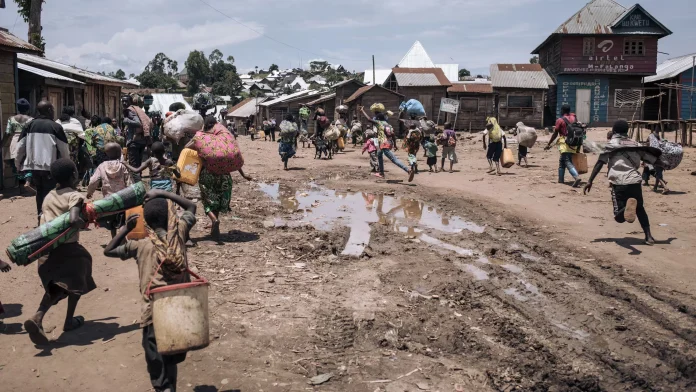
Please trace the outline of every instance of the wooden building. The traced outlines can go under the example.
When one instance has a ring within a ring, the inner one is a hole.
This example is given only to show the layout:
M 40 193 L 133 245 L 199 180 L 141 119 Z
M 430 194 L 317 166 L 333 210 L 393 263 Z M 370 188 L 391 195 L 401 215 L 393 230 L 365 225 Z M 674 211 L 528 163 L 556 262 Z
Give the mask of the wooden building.
M 459 110 L 456 115 L 452 114 L 447 114 L 447 121 L 453 122 L 454 130 L 480 131 L 484 130 L 486 125 L 486 119 L 489 117 L 497 117 L 496 102 L 496 97 L 491 83 L 465 82 L 454 82 L 452 86 L 448 89 L 448 98 L 459 101 Z
M 388 119 L 389 124 L 397 131 L 399 127 L 398 113 L 400 104 L 404 99 L 404 95 L 378 85 L 369 85 L 360 88 L 351 96 L 342 103 L 349 106 L 349 119 L 354 115 L 358 117 L 363 125 L 367 124 L 364 117 L 359 111 L 359 107 L 363 106 L 368 114 L 370 114 L 369 110 L 372 105 L 376 103 L 381 103 L 385 106 L 386 110 L 390 110 L 396 114 Z
M 342 104 L 350 97 L 360 88 L 366 85 L 355 79 L 350 79 L 340 82 L 332 87 L 336 93 L 335 98 L 336 102 L 335 103 L 336 107 Z
M 41 53 L 40 49 L 24 41 L 13 35 L 6 29 L 0 27 L 0 127 L 2 127 L 0 134 L 4 134 L 8 118 L 16 114 L 16 101 L 22 97 L 19 93 L 18 65 L 17 60 L 18 53 Z M 14 179 L 11 172 L 4 162 L 10 157 L 0 157 L 0 189 L 4 189 L 4 186 L 14 184 Z M 9 143 L 11 139 L 7 139 L 3 136 L 2 143 Z M 4 177 L 7 173 L 8 177 Z
M 644 97 L 642 78 L 656 74 L 658 47 L 658 40 L 673 33 L 638 4 L 627 8 L 612 0 L 593 0 L 560 26 L 541 44 L 532 53 L 538 55 L 540 64 L 557 83 L 550 90 L 548 99 L 551 117 L 559 116 L 562 104 L 569 104 L 580 121 L 597 126 L 608 126 L 620 118 L 641 119 L 641 101 Z
M 48 99 L 55 107 L 56 116 L 59 116 L 63 106 L 74 106 L 78 114 L 83 108 L 92 115 L 106 116 L 113 118 L 120 119 L 122 115 L 121 104 L 121 89 L 139 87 L 131 83 L 102 75 L 64 64 L 45 58 L 28 54 L 19 54 L 18 62 L 27 66 L 42 71 L 37 74 L 25 70 L 20 76 L 19 90 L 20 96 L 29 100 L 33 106 L 44 98 Z M 59 86 L 51 78 L 39 73 L 46 72 L 69 79 L 61 81 Z
M 696 69 L 694 65 L 696 54 L 690 54 L 665 61 L 657 67 L 656 75 L 645 78 L 645 95 L 654 96 L 664 93 L 660 98 L 647 100 L 644 106 L 644 120 L 687 120 L 696 119 L 696 83 Z
M 275 118 L 277 123 L 283 120 L 287 113 L 291 113 L 296 117 L 299 113 L 299 108 L 301 103 L 306 103 L 320 97 L 320 93 L 318 91 L 310 90 L 306 90 L 276 98 L 270 99 L 260 104 L 260 117 Z
M 497 108 L 499 124 L 504 127 L 514 127 L 519 121 L 530 127 L 542 128 L 544 124 L 544 115 L 549 88 L 554 82 L 543 68 L 537 64 L 492 64 L 490 70 L 492 87 L 497 96 Z
M 392 68 L 392 72 L 383 86 L 404 96 L 406 100 L 411 99 L 416 99 L 422 103 L 424 107 L 427 119 L 437 120 L 441 99 L 447 97 L 447 89 L 453 85 L 440 68 L 398 68 Z

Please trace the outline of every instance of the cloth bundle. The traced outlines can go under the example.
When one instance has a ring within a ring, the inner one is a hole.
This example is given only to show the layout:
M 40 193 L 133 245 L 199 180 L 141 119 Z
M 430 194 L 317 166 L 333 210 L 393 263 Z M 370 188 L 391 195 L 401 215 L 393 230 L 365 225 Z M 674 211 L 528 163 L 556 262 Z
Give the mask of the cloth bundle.
M 243 157 L 238 143 L 232 134 L 222 125 L 218 123 L 216 123 L 211 133 L 200 131 L 193 138 L 194 145 L 193 149 L 197 151 L 204 164 L 204 168 L 209 172 L 216 175 L 224 175 L 241 169 L 244 163 Z
M 185 136 L 188 134 L 194 134 L 202 129 L 204 124 L 204 121 L 201 115 L 197 112 L 182 109 L 173 114 L 165 119 L 163 126 L 165 135 L 177 143 Z

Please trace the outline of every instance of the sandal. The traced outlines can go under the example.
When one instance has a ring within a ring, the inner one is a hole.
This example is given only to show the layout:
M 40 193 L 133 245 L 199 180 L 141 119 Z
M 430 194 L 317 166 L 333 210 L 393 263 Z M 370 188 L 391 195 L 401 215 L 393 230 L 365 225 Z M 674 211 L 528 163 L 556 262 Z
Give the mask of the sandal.
M 29 319 L 24 322 L 24 328 L 27 332 L 32 342 L 37 346 L 48 345 L 50 341 L 43 329 L 40 325 L 33 320 Z
M 63 332 L 67 332 L 72 331 L 80 328 L 81 327 L 85 324 L 85 320 L 83 316 L 74 316 L 70 321 L 70 326 L 64 326 Z

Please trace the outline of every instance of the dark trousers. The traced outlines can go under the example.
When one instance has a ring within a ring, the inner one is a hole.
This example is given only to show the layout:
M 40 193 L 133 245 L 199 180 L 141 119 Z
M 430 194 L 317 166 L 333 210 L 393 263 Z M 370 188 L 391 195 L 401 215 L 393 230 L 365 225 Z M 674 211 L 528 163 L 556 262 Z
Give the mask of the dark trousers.
M 615 220 L 619 223 L 623 223 L 626 221 L 624 215 L 628 199 L 632 198 L 637 200 L 637 207 L 636 211 L 637 217 L 642 228 L 648 228 L 650 225 L 649 218 L 645 209 L 644 206 L 641 183 L 636 184 L 624 185 L 612 185 L 611 188 Z
M 645 183 L 648 183 L 649 179 L 650 179 L 651 175 L 655 177 L 656 181 L 655 189 L 656 188 L 657 188 L 659 184 L 659 180 L 663 180 L 664 170 L 663 168 L 656 166 L 654 166 L 654 170 L 650 170 L 648 167 L 644 167 L 642 175 L 642 177 Z
M 270 130 L 266 131 L 266 137 L 268 137 L 273 141 L 275 142 L 276 141 L 276 137 L 275 133 L 276 133 L 275 129 Z
M 171 392 L 176 392 L 177 372 L 177 364 L 183 362 L 186 357 L 186 353 L 174 355 L 162 355 L 158 352 L 154 326 L 152 324 L 143 328 L 143 334 L 142 343 L 145 353 L 145 358 L 152 385 L 155 391 L 163 391 L 169 388 Z
M 131 167 L 138 169 L 142 164 L 142 159 L 144 152 L 146 148 L 146 143 L 132 142 L 128 144 L 128 162 Z M 134 182 L 139 182 L 141 179 L 141 175 L 133 173 L 131 175 Z
M 32 184 L 34 185 L 36 192 L 36 202 L 37 212 L 40 216 L 42 212 L 42 206 L 45 198 L 57 185 L 55 180 L 51 176 L 49 171 L 32 171 Z

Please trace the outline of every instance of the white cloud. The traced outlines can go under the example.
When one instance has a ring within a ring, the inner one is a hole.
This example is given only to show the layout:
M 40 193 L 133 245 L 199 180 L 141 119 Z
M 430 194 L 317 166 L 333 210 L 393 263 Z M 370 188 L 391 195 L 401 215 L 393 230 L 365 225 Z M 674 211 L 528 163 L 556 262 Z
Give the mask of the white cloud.
M 258 38 L 260 34 L 240 25 L 225 21 L 223 22 L 208 22 L 188 27 L 184 27 L 175 23 L 156 25 L 143 30 L 129 28 L 115 34 L 106 42 L 89 41 L 81 45 L 72 47 L 64 44 L 60 44 L 47 49 L 47 57 L 65 63 L 95 70 L 111 70 L 111 68 L 123 68 L 127 73 L 132 72 L 139 73 L 144 65 L 153 58 L 156 53 L 163 52 L 173 59 L 179 60 L 180 68 L 191 50 L 210 50 L 240 43 Z M 245 23 L 257 31 L 263 33 L 264 27 L 253 22 Z

